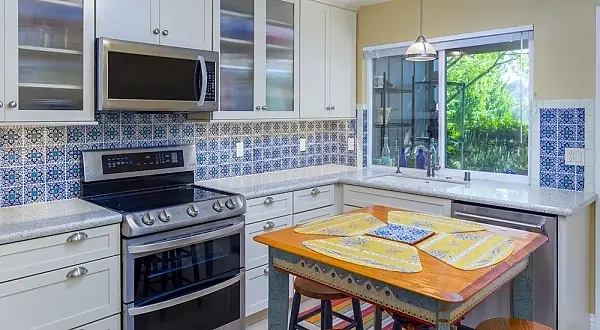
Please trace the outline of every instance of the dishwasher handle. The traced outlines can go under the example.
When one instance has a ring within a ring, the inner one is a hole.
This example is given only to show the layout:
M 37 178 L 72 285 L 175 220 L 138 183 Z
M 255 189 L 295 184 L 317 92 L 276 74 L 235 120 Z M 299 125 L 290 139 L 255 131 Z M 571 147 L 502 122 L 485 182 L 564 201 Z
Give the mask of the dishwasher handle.
M 484 223 L 492 225 L 504 226 L 504 227 L 508 226 L 516 229 L 522 229 L 528 231 L 538 232 L 546 235 L 545 225 L 545 221 L 546 220 L 542 219 L 539 224 L 532 224 L 519 222 L 493 217 L 484 216 L 461 212 L 456 210 L 453 215 L 457 218 L 467 220 L 473 220 Z

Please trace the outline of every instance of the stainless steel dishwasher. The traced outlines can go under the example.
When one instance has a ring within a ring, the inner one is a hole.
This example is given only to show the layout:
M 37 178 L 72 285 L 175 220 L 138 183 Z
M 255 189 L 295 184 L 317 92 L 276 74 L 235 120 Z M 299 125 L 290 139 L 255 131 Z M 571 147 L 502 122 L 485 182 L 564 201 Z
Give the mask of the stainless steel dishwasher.
M 553 329 L 557 329 L 558 278 L 557 257 L 558 245 L 557 224 L 558 218 L 554 216 L 537 213 L 485 206 L 460 202 L 452 202 L 452 217 L 465 220 L 544 234 L 549 238 L 549 242 L 545 244 L 536 251 L 531 259 L 534 269 L 533 281 L 534 289 L 534 303 L 533 320 L 546 325 Z M 479 322 L 491 317 L 507 317 L 511 315 L 511 297 L 510 284 L 509 282 L 471 312 L 465 320 L 464 324 L 474 328 Z

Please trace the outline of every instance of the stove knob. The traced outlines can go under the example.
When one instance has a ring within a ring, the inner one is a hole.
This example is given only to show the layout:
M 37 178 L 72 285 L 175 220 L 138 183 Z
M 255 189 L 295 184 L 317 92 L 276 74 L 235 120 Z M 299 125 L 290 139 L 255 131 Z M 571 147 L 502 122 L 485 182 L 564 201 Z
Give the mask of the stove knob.
M 187 212 L 189 216 L 194 217 L 198 216 L 199 212 L 197 209 L 194 205 L 190 205 L 187 209 Z
M 150 226 L 154 224 L 155 221 L 154 217 L 153 219 L 149 213 L 145 213 L 142 217 L 142 222 L 145 224 Z
M 231 198 L 230 198 L 226 201 L 225 205 L 228 209 L 232 210 L 235 209 L 236 205 L 235 201 Z
M 213 204 L 213 209 L 217 212 L 222 212 L 224 207 L 223 203 L 219 200 L 217 201 Z
M 169 222 L 171 220 L 171 216 L 165 211 L 167 210 L 162 210 L 158 215 L 159 220 L 162 222 Z

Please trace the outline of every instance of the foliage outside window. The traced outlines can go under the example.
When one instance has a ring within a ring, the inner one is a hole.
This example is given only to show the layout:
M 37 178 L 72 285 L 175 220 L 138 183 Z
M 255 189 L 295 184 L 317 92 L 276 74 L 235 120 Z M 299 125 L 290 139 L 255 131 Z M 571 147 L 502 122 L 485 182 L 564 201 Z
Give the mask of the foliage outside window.
M 529 69 L 531 64 L 529 33 L 519 34 L 517 39 L 513 35 L 495 38 L 488 43 L 489 37 L 462 42 L 444 42 L 443 47 L 438 47 L 440 59 L 432 62 L 412 62 L 404 60 L 402 55 L 374 58 L 372 64 L 372 163 L 378 165 L 396 166 L 425 169 L 422 155 L 417 147 L 422 146 L 433 153 L 434 164 L 450 169 L 523 175 L 528 175 L 528 140 L 530 97 L 529 88 Z M 445 144 L 439 146 L 440 137 Z M 441 117 L 445 122 L 438 124 Z

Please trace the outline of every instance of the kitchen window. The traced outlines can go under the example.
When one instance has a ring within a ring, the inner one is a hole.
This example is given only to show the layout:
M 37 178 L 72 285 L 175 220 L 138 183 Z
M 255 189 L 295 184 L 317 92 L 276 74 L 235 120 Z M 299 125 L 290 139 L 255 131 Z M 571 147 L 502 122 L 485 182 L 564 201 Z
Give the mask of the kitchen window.
M 527 179 L 529 166 L 529 127 L 530 117 L 533 40 L 532 27 L 527 27 L 435 39 L 431 40 L 438 52 L 438 59 L 427 62 L 412 62 L 404 59 L 403 54 L 409 43 L 365 48 L 369 74 L 369 165 L 396 166 L 407 168 L 425 169 L 427 165 L 427 151 L 433 152 L 433 164 L 438 164 L 450 174 L 454 170 L 487 173 L 512 175 L 518 181 Z

